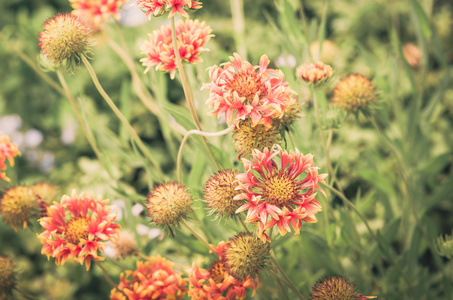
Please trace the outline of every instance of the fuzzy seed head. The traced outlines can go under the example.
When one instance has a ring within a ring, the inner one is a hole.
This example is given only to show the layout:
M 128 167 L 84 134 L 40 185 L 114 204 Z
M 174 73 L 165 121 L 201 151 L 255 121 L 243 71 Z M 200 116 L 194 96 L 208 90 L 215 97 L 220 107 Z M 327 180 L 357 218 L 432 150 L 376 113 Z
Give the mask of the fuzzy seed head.
M 317 282 L 313 288 L 310 294 L 310 300 L 349 300 L 353 299 L 356 293 L 355 285 L 347 279 L 340 276 L 330 276 L 322 279 Z
M 114 243 L 115 257 L 116 259 L 121 258 L 125 258 L 134 254 L 138 253 L 138 249 L 133 235 L 131 232 L 127 231 L 122 231 L 119 235 L 119 239 Z
M 186 187 L 185 187 L 173 182 L 170 182 L 165 184 L 161 184 L 155 187 L 148 195 L 147 204 L 148 216 L 152 217 L 152 221 L 158 225 L 166 225 L 170 227 L 172 225 L 178 225 L 186 216 L 186 215 L 192 211 L 191 206 L 193 200 Z
M 243 156 L 247 157 L 251 156 L 253 150 L 257 149 L 261 151 L 266 148 L 272 148 L 273 144 L 277 144 L 281 141 L 280 132 L 280 126 L 272 126 L 268 129 L 265 125 L 260 124 L 253 126 L 252 122 L 249 118 L 245 120 L 240 122 L 238 126 L 234 129 L 233 136 L 235 144 L 235 150 L 239 153 L 239 157 Z
M 336 86 L 334 90 L 333 97 L 333 102 L 337 104 L 339 107 L 344 109 L 349 112 L 356 113 L 359 111 L 366 113 L 368 108 L 371 103 L 377 101 L 377 96 L 375 92 L 376 86 L 372 84 L 370 79 L 365 76 L 357 74 L 352 74 L 347 77 L 342 79 Z
M 83 55 L 88 56 L 91 52 L 90 47 L 92 43 L 90 38 L 91 28 L 85 24 L 86 23 L 76 16 L 72 14 L 65 13 L 56 15 L 45 22 L 43 31 L 39 33 L 39 45 L 46 57 L 59 66 L 64 64 L 70 69 L 76 66 L 80 61 L 80 57 Z
M 239 174 L 237 170 L 223 170 L 225 171 L 220 171 L 212 176 L 206 183 L 204 197 L 208 207 L 211 209 L 208 215 L 215 214 L 219 217 L 225 216 L 226 217 L 235 217 L 235 212 L 243 203 L 239 200 L 232 199 L 240 193 L 235 188 L 237 187 L 236 176 Z
M 229 241 L 225 253 L 224 262 L 228 269 L 228 273 L 238 280 L 241 281 L 245 279 L 249 276 L 253 277 L 257 274 L 259 270 L 267 268 L 270 258 L 270 243 L 264 243 L 258 238 L 248 233 L 240 233 Z
M 7 256 L 0 256 L 0 299 L 11 299 L 7 296 L 11 296 L 12 291 L 16 285 L 16 276 L 15 265 L 11 259 Z
M 17 231 L 19 227 L 23 226 L 24 230 L 27 226 L 27 224 L 32 218 L 37 218 L 38 206 L 40 199 L 38 195 L 30 188 L 25 186 L 19 186 L 8 189 L 0 200 L 0 212 L 3 216 L 3 221 L 13 227 Z

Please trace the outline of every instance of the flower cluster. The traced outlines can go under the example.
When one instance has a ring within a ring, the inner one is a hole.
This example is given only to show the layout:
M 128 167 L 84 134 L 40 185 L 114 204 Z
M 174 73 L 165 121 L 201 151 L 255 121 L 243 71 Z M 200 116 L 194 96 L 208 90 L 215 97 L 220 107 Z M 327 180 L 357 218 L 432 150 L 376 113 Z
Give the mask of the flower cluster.
M 175 53 L 172 42 L 171 26 L 165 25 L 158 30 L 149 35 L 149 41 L 145 41 L 141 52 L 147 56 L 140 60 L 145 67 L 146 65 L 145 74 L 155 65 L 157 70 L 165 71 L 170 71 L 170 75 L 173 80 L 175 76 L 177 66 Z M 202 51 L 209 51 L 204 46 L 212 36 L 212 29 L 203 22 L 188 19 L 184 22 L 180 20 L 176 25 L 176 37 L 181 61 L 193 64 L 202 61 L 199 56 Z
M 21 154 L 16 143 L 14 143 L 10 142 L 10 138 L 2 133 L 0 131 L 0 180 L 10 181 L 10 180 L 2 170 L 6 170 L 6 166 L 5 161 L 8 160 L 10 165 L 14 167 L 14 157 L 20 155 L 22 155 Z
M 43 244 L 42 254 L 46 254 L 48 258 L 51 256 L 56 258 L 56 265 L 63 264 L 69 258 L 76 260 L 81 264 L 86 263 L 86 270 L 90 268 L 91 260 L 103 260 L 104 258 L 98 255 L 98 250 L 103 251 L 104 241 L 113 240 L 119 233 L 120 225 L 113 223 L 116 217 L 116 213 L 112 213 L 112 207 L 107 205 L 110 200 L 104 200 L 99 196 L 95 199 L 93 194 L 82 193 L 79 197 L 74 189 L 70 198 L 66 195 L 62 197 L 60 204 L 56 203 L 47 208 L 47 216 L 38 220 L 45 231 L 38 236 Z
M 101 23 L 107 20 L 111 15 L 116 19 L 120 19 L 120 14 L 119 10 L 121 6 L 127 2 L 126 0 L 70 0 L 71 5 L 74 9 L 73 14 L 78 16 L 85 20 L 90 24 L 97 26 Z
M 137 269 L 134 271 L 127 271 L 119 276 L 121 281 L 118 286 L 118 291 L 115 287 L 111 292 L 110 299 L 115 300 L 138 299 L 171 299 L 175 300 L 183 298 L 187 291 L 186 287 L 187 283 L 185 279 L 182 279 L 180 272 L 173 270 L 173 263 L 159 256 L 150 258 L 147 262 L 137 261 Z
M 149 17 L 152 15 L 156 16 L 160 16 L 164 14 L 170 10 L 169 18 L 173 17 L 176 13 L 180 13 L 183 17 L 188 17 L 186 10 L 194 11 L 199 9 L 202 7 L 202 3 L 197 1 L 185 0 L 137 0 L 136 3 L 142 9 L 146 10 L 146 16 Z
M 225 243 L 223 241 L 219 243 L 217 247 L 211 245 L 215 251 L 218 257 L 218 260 L 212 263 L 209 270 L 201 268 L 199 263 L 195 265 L 189 275 L 189 296 L 194 300 L 223 299 L 227 300 L 244 299 L 247 294 L 247 289 L 253 288 L 253 296 L 260 283 L 260 279 L 255 268 L 253 269 L 254 273 L 253 275 L 248 275 L 243 279 L 238 279 L 232 276 L 226 260 L 226 253 L 229 247 L 230 242 Z
M 303 80 L 308 83 L 316 84 L 324 82 L 328 80 L 332 75 L 332 66 L 326 65 L 322 62 L 319 61 L 314 64 L 304 64 L 297 68 L 297 76 Z
M 242 159 L 246 172 L 238 175 L 239 184 L 238 189 L 243 192 L 234 199 L 247 201 L 236 212 L 247 210 L 246 222 L 258 223 L 258 236 L 264 240 L 270 241 L 270 237 L 264 232 L 276 225 L 282 236 L 291 231 L 291 225 L 297 234 L 300 232 L 302 221 L 309 222 L 316 222 L 315 213 L 321 210 L 321 205 L 315 198 L 317 189 L 323 191 L 318 185 L 328 174 L 318 174 L 318 168 L 314 166 L 312 154 L 303 155 L 298 150 L 287 152 L 277 145 L 275 150 L 266 148 L 262 153 L 258 150 L 253 151 L 253 160 Z M 279 154 L 281 163 L 277 163 L 273 158 Z
M 259 66 L 252 66 L 248 61 L 242 61 L 239 55 L 235 53 L 234 57 L 230 57 L 231 62 L 224 63 L 220 66 L 213 66 L 209 68 L 209 74 L 211 83 L 204 84 L 203 88 L 209 90 L 210 96 L 207 102 L 213 109 L 209 114 L 220 117 L 224 114 L 227 124 L 232 123 L 238 126 L 240 122 L 249 118 L 252 120 L 252 127 L 262 123 L 268 130 L 272 125 L 272 118 L 282 118 L 288 105 L 292 100 L 294 93 L 286 82 L 283 74 L 280 70 L 268 69 L 269 61 L 265 54 L 261 57 Z

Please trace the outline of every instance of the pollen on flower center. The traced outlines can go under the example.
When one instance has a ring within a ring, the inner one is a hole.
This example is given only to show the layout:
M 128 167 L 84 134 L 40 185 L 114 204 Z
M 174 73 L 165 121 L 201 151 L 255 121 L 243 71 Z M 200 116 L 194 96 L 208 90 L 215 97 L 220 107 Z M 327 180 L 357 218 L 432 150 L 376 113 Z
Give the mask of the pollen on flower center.
M 88 225 L 89 223 L 87 218 L 76 218 L 78 219 L 71 220 L 67 225 L 66 231 L 66 235 L 67 241 L 73 244 L 78 245 L 82 238 L 86 240 L 88 237 Z
M 217 261 L 212 264 L 210 270 L 209 270 L 211 278 L 213 279 L 216 284 L 221 283 L 222 283 L 224 279 L 224 275 L 226 271 L 226 267 L 225 266 L 221 261 Z
M 297 187 L 294 182 L 294 181 L 289 178 L 285 176 L 276 174 L 276 175 L 271 177 L 267 179 L 264 185 L 265 187 L 263 193 L 264 197 L 268 200 L 271 205 L 281 206 L 286 204 L 297 196 L 298 192 Z
M 260 82 L 260 78 L 255 75 L 257 74 L 239 73 L 234 75 L 233 79 L 226 83 L 226 88 L 237 92 L 240 97 L 245 97 L 248 102 L 252 102 L 254 97 L 258 92 L 260 99 L 267 95 L 267 90 L 265 86 Z

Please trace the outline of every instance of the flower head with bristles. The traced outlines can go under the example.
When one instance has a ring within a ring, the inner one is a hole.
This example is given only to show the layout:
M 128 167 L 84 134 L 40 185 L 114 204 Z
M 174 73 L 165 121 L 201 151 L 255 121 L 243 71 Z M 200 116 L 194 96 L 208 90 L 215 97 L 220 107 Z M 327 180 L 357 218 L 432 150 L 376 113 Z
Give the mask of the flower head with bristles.
M 65 13 L 56 15 L 45 22 L 43 31 L 39 33 L 39 45 L 41 48 L 43 53 L 54 63 L 59 66 L 65 65 L 67 69 L 71 70 L 79 64 L 81 60 L 81 56 L 88 56 L 92 53 L 90 48 L 92 43 L 90 36 L 91 29 L 83 20 L 72 14 Z
M 363 299 L 361 300 L 376 298 L 375 296 L 364 296 L 357 294 L 355 285 L 347 279 L 341 276 L 329 276 L 320 280 L 314 285 L 310 294 L 310 300 L 342 300 Z
M 247 295 L 247 291 L 253 288 L 252 296 L 255 294 L 256 290 L 260 283 L 259 275 L 249 276 L 242 280 L 237 279 L 229 273 L 229 269 L 225 263 L 225 257 L 229 242 L 226 243 L 222 241 L 216 246 L 212 245 L 218 257 L 210 266 L 209 271 L 200 267 L 200 263 L 195 264 L 189 275 L 189 296 L 194 300 L 222 299 L 225 300 L 244 299 Z
M 128 1 L 126 0 L 69 0 L 74 11 L 72 13 L 80 17 L 89 23 L 96 27 L 97 27 L 103 22 L 107 21 L 111 17 L 117 20 L 121 19 L 120 18 L 120 7 Z
M 277 145 L 270 149 L 266 148 L 263 152 L 256 149 L 253 153 L 253 160 L 242 159 L 246 172 L 238 175 L 239 184 L 238 188 L 242 193 L 234 198 L 241 200 L 246 200 L 245 204 L 238 209 L 236 213 L 247 210 L 246 222 L 258 224 L 258 236 L 270 242 L 270 237 L 264 232 L 276 225 L 282 236 L 289 232 L 292 226 L 296 234 L 299 234 L 303 221 L 308 222 L 318 222 L 314 214 L 321 210 L 321 205 L 315 198 L 317 189 L 324 192 L 318 185 L 328 174 L 318 174 L 318 168 L 314 166 L 312 154 L 303 155 L 298 150 L 287 152 Z M 280 156 L 279 163 L 273 158 Z
M 105 260 L 99 255 L 98 250 L 102 252 L 106 242 L 110 240 L 115 240 L 119 233 L 121 226 L 115 223 L 116 213 L 112 213 L 113 208 L 107 205 L 110 200 L 104 200 L 99 196 L 95 199 L 93 194 L 82 193 L 79 197 L 74 189 L 70 198 L 66 195 L 62 197 L 61 202 L 50 206 L 47 210 L 47 216 L 38 220 L 45 231 L 38 236 L 44 245 L 41 252 L 49 257 L 55 257 L 57 265 L 63 265 L 68 258 L 76 260 L 81 264 L 86 263 L 86 270 L 90 268 L 91 260 Z
M 237 181 L 236 176 L 239 174 L 237 170 L 224 170 L 217 173 L 210 177 L 206 183 L 204 193 L 204 200 L 206 201 L 207 207 L 211 209 L 208 215 L 214 214 L 218 217 L 229 217 L 227 218 L 235 217 L 235 212 L 243 203 L 233 198 L 240 193 L 235 189 L 237 186 Z
M 184 220 L 189 213 L 192 212 L 191 205 L 193 200 L 187 188 L 174 182 L 169 182 L 169 183 L 157 185 L 149 194 L 147 200 L 147 206 L 148 216 L 151 217 L 153 222 L 160 226 L 165 225 L 171 230 L 171 226 L 178 226 L 182 220 Z
M 17 156 L 21 155 L 21 154 L 16 143 L 14 143 L 10 142 L 10 138 L 2 133 L 0 131 L 0 180 L 4 180 L 9 182 L 10 180 L 2 170 L 6 170 L 7 166 L 6 167 L 5 161 L 8 160 L 10 165 L 10 166 L 14 166 L 14 157 Z
M 319 84 L 324 82 L 328 80 L 332 75 L 332 66 L 327 65 L 320 61 L 313 64 L 305 64 L 298 67 L 296 72 L 298 77 L 303 80 L 307 83 L 315 84 Z
M 252 123 L 252 127 L 262 123 L 267 129 L 271 128 L 274 119 L 283 117 L 285 110 L 290 102 L 295 93 L 289 87 L 281 71 L 267 68 L 270 62 L 266 55 L 262 55 L 259 66 L 252 66 L 248 61 L 243 61 L 236 52 L 233 57 L 229 57 L 231 61 L 218 66 L 213 66 L 209 68 L 210 83 L 204 84 L 203 88 L 209 90 L 210 96 L 207 103 L 214 109 L 208 114 L 219 117 L 225 114 L 225 119 L 228 124 L 232 123 L 239 126 L 241 120 L 251 119 Z
M 116 259 L 121 258 L 125 258 L 129 256 L 135 255 L 138 253 L 138 249 L 135 240 L 134 236 L 131 232 L 127 231 L 122 231 L 119 235 L 118 239 L 113 242 L 113 248 L 115 253 L 115 257 Z
M 163 25 L 160 30 L 156 30 L 151 34 L 149 34 L 149 41 L 146 41 L 141 49 L 143 54 L 146 54 L 146 57 L 141 59 L 142 65 L 146 66 L 145 73 L 155 66 L 156 70 L 160 70 L 165 72 L 169 71 L 172 79 L 175 77 L 177 65 L 175 53 L 172 42 L 171 26 L 167 25 Z M 181 20 L 176 23 L 176 36 L 180 58 L 182 62 L 194 64 L 203 60 L 199 57 L 201 52 L 209 50 L 202 47 L 215 35 L 211 35 L 212 29 L 203 22 L 188 19 L 184 22 Z
M 186 287 L 187 283 L 186 279 L 182 279 L 180 272 L 173 270 L 173 263 L 159 256 L 155 257 L 151 257 L 147 262 L 137 261 L 137 269 L 133 271 L 127 271 L 120 275 L 120 282 L 117 290 L 115 287 L 111 292 L 110 299 L 126 299 L 125 294 L 128 299 L 171 299 L 175 300 L 182 299 L 185 295 L 187 291 Z
M 12 260 L 8 256 L 0 255 L 0 299 L 15 299 L 11 298 L 12 292 L 17 284 L 16 279 L 17 272 L 15 271 L 16 266 Z
M 202 3 L 198 1 L 184 0 L 137 0 L 136 3 L 140 8 L 146 11 L 146 15 L 147 17 L 164 15 L 165 13 L 170 12 L 168 17 L 171 18 L 177 13 L 178 13 L 185 17 L 188 17 L 187 11 L 191 12 L 202 8 Z
M 16 186 L 18 187 L 13 187 L 5 191 L 0 201 L 0 213 L 2 214 L 4 222 L 12 226 L 16 232 L 21 226 L 25 229 L 30 221 L 35 220 L 39 217 L 38 210 L 40 201 L 40 197 L 30 188 L 25 186 Z
M 352 74 L 347 77 L 342 79 L 336 86 L 334 90 L 333 97 L 333 102 L 337 104 L 339 107 L 355 114 L 360 111 L 366 115 L 368 112 L 369 107 L 372 103 L 377 101 L 377 96 L 375 92 L 376 86 L 372 84 L 370 79 L 365 76 L 357 74 Z

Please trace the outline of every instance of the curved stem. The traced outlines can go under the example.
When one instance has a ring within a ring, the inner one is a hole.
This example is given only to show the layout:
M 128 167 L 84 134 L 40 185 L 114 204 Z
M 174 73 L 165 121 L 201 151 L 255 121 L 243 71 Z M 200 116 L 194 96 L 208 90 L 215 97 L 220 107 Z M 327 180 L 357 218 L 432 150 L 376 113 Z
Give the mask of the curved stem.
M 197 233 L 188 225 L 184 219 L 181 222 L 182 225 L 186 228 L 200 241 L 208 248 L 214 253 L 216 252 L 212 245 L 211 245 L 203 238 Z
M 222 131 L 218 132 L 214 132 L 210 133 L 197 130 L 191 130 L 187 132 L 182 141 L 178 152 L 177 161 L 177 176 L 178 182 L 182 183 L 181 176 L 181 167 L 182 155 L 182 151 L 190 135 L 195 134 L 200 135 L 204 137 L 212 137 L 224 135 L 233 130 L 235 126 L 231 126 L 226 129 Z
M 175 55 L 176 64 L 181 78 L 181 81 L 190 112 L 197 128 L 200 132 L 202 129 L 198 117 L 196 113 L 193 101 L 190 91 L 187 79 L 183 68 L 182 63 L 179 52 L 178 44 L 177 43 L 176 31 L 175 16 L 171 17 L 171 22 L 172 42 Z M 218 170 L 222 167 L 220 165 L 214 157 L 211 150 L 208 145 L 206 138 L 203 135 L 203 142 L 207 148 L 208 152 L 215 164 Z
M 250 232 L 246 225 L 242 219 L 242 217 L 238 214 L 236 214 L 237 218 L 241 225 L 247 233 L 251 233 Z
M 297 288 L 289 277 L 281 267 L 278 263 L 273 254 L 271 257 L 271 259 L 272 261 L 278 270 L 282 277 L 285 281 L 286 283 L 293 291 L 299 298 L 299 299 L 303 300 L 305 299 L 303 295 L 300 292 L 298 288 Z
M 102 265 L 99 261 L 95 261 L 96 265 L 101 269 L 104 275 L 104 276 L 109 284 L 113 287 L 119 290 L 118 286 L 112 281 L 107 272 L 107 271 Z
M 135 141 L 142 152 L 155 168 L 157 171 L 161 180 L 164 180 L 165 177 L 161 169 L 156 160 L 152 157 L 150 153 L 140 138 L 137 133 L 124 116 L 111 99 L 102 87 L 96 75 L 94 70 L 89 62 L 86 57 L 82 55 L 81 57 L 83 62 L 87 68 L 96 87 L 99 92 L 104 99 L 116 115 L 127 129 Z

